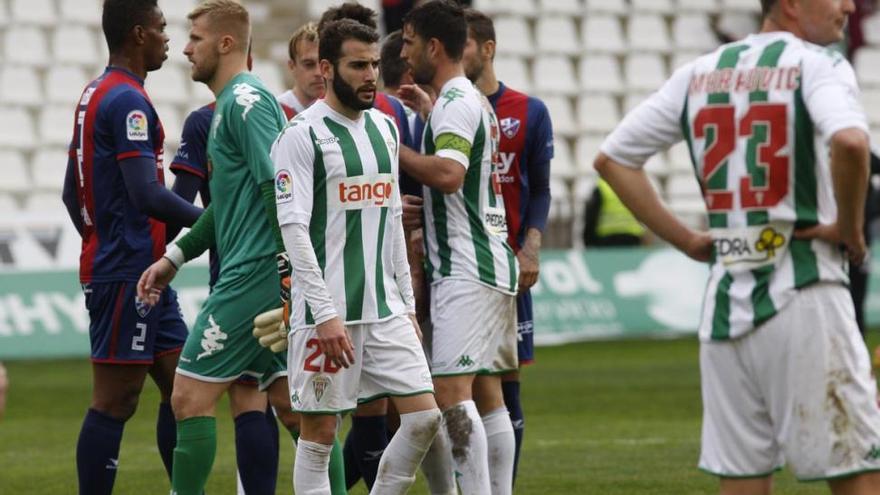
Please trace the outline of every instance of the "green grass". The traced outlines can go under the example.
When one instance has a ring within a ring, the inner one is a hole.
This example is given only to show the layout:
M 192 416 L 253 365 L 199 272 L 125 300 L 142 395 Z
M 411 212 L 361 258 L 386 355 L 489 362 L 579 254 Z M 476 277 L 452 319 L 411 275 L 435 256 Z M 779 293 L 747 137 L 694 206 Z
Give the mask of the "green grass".
M 538 363 L 524 371 L 523 388 L 527 425 L 525 442 L 516 489 L 517 494 L 659 494 L 679 495 L 715 493 L 717 480 L 695 469 L 699 448 L 701 410 L 697 356 L 698 346 L 694 340 L 601 342 L 538 349 Z M 79 427 L 90 396 L 90 369 L 86 360 L 6 362 L 11 382 L 7 415 L 0 425 L 0 494 L 76 494 L 75 449 Z M 167 494 L 168 484 L 155 444 L 155 420 L 158 398 L 155 386 L 146 386 L 137 415 L 126 425 L 115 494 Z M 209 494 L 234 494 L 235 472 L 233 429 L 226 402 L 219 406 L 218 451 L 207 490 Z M 777 476 L 776 494 L 811 494 L 828 493 L 823 484 L 797 484 L 787 471 Z M 292 443 L 283 439 L 278 494 L 291 494 Z M 412 493 L 427 494 L 421 477 Z M 366 494 L 362 484 L 351 493 Z

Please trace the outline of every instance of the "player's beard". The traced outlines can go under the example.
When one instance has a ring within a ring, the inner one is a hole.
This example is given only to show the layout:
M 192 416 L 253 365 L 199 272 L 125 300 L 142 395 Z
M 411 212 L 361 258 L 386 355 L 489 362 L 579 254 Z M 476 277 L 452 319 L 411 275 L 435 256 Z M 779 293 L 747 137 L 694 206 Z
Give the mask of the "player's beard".
M 413 66 L 411 64 L 413 81 L 417 84 L 430 84 L 434 79 L 436 72 L 436 68 L 427 60 L 423 53 Z
M 482 60 L 476 59 L 464 64 L 465 74 L 468 79 L 474 83 L 478 80 L 482 73 L 485 67 Z
M 375 98 L 375 89 L 373 92 L 373 97 L 369 101 L 365 101 L 359 98 L 356 89 L 343 80 L 338 71 L 334 71 L 334 76 L 332 80 L 332 84 L 333 90 L 336 96 L 343 105 L 349 108 L 360 111 L 372 108 Z
M 191 76 L 193 81 L 209 84 L 216 74 L 219 63 L 219 53 L 215 52 L 212 53 L 198 64 L 193 63 Z

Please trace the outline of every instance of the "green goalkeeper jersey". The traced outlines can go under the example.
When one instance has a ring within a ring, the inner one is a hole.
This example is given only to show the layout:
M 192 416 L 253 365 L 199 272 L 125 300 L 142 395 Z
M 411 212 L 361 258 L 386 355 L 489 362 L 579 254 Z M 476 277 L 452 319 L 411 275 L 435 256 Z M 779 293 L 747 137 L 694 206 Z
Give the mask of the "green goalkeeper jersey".
M 218 96 L 208 139 L 209 181 L 215 225 L 215 235 L 220 264 L 220 278 L 227 271 L 247 262 L 274 255 L 276 251 L 275 242 L 260 190 L 260 184 L 274 179 L 274 168 L 269 156 L 271 146 L 286 122 L 283 112 L 273 95 L 258 78 L 249 73 L 242 72 L 229 81 Z

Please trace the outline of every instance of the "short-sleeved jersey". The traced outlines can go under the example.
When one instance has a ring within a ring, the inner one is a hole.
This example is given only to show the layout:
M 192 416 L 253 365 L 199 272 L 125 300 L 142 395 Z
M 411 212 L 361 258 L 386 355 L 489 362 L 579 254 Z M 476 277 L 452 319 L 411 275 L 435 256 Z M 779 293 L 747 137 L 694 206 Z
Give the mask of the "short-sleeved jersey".
M 396 282 L 392 255 L 394 223 L 399 223 L 402 211 L 397 183 L 399 140 L 398 130 L 392 119 L 375 109 L 364 111 L 360 119 L 353 121 L 334 111 L 321 99 L 290 122 L 273 147 L 272 158 L 275 165 L 276 203 L 280 225 L 299 224 L 308 226 L 311 242 L 338 315 L 348 324 L 373 323 L 406 313 L 406 307 Z M 312 314 L 305 300 L 303 288 L 295 283 L 292 287 L 291 327 L 295 329 L 315 326 Z
M 530 190 L 529 177 L 533 167 L 548 166 L 554 154 L 552 125 L 548 110 L 542 101 L 512 89 L 500 82 L 498 91 L 487 97 L 494 108 L 500 128 L 498 177 L 502 190 L 507 218 L 509 244 L 517 253 L 523 243 L 528 226 L 525 223 L 530 206 L 529 201 Z
M 128 195 L 120 167 L 122 160 L 139 157 L 155 160 L 157 177 L 160 183 L 164 183 L 163 166 L 164 131 L 158 116 L 144 89 L 142 79 L 122 68 L 108 67 L 103 74 L 85 87 L 75 112 L 73 135 L 69 150 L 70 156 L 76 162 L 76 181 L 80 211 L 83 220 L 82 249 L 80 260 L 80 282 L 103 282 L 136 281 L 147 267 L 164 253 L 165 235 L 165 223 L 152 219 L 135 208 Z
M 292 90 L 288 90 L 277 97 L 277 99 L 284 113 L 288 120 L 293 119 L 298 114 L 302 112 L 306 109 L 306 106 L 301 103 Z
M 209 161 L 210 184 L 217 250 L 220 261 L 220 280 L 226 271 L 247 262 L 275 254 L 276 250 L 273 230 L 269 223 L 260 189 L 261 184 L 273 180 L 274 174 L 269 154 L 272 144 L 286 122 L 279 104 L 259 79 L 249 73 L 243 72 L 231 79 L 218 96 L 209 134 L 207 150 Z
M 853 70 L 842 56 L 783 32 L 756 34 L 724 46 L 679 69 L 659 91 L 630 113 L 600 148 L 605 154 L 624 165 L 639 166 L 654 153 L 683 138 L 687 141 L 707 206 L 710 230 L 715 242 L 714 257 L 699 330 L 702 340 L 723 340 L 743 335 L 775 315 L 801 288 L 819 281 L 847 283 L 846 261 L 838 247 L 824 241 L 792 239 L 792 229 L 835 222 L 837 214 L 829 163 L 829 140 L 834 133 L 847 127 L 868 130 Z
M 507 243 L 507 227 L 503 200 L 495 169 L 499 132 L 496 118 L 489 102 L 466 77 L 456 77 L 445 83 L 440 92 L 424 130 L 422 150 L 424 154 L 438 156 L 454 160 L 466 169 L 463 187 L 451 195 L 428 187 L 423 188 L 425 227 L 426 261 L 426 273 L 432 283 L 448 277 L 475 281 L 506 293 L 515 294 L 518 274 L 518 266 L 512 250 Z

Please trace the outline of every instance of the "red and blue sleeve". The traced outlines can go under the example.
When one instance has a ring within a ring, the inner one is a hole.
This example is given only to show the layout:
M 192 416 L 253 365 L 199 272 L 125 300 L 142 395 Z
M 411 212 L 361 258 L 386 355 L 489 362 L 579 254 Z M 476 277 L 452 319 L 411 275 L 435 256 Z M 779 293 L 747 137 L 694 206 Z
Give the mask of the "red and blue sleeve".
M 176 174 L 181 171 L 187 172 L 204 180 L 208 180 L 207 153 L 207 136 L 213 112 L 205 112 L 200 109 L 190 113 L 185 122 L 181 137 L 180 145 L 169 168 Z
M 109 102 L 108 115 L 110 130 L 114 137 L 115 152 L 117 161 L 121 161 L 132 158 L 146 158 L 155 159 L 154 129 L 158 122 L 158 117 L 152 106 L 145 97 L 136 91 L 122 91 Z
M 529 195 L 526 216 L 523 220 L 525 229 L 535 228 L 543 232 L 546 225 L 551 201 L 550 186 L 550 163 L 554 155 L 552 123 L 547 109 L 543 102 L 535 98 L 529 98 L 528 105 L 527 145 L 528 151 L 528 167 Z

